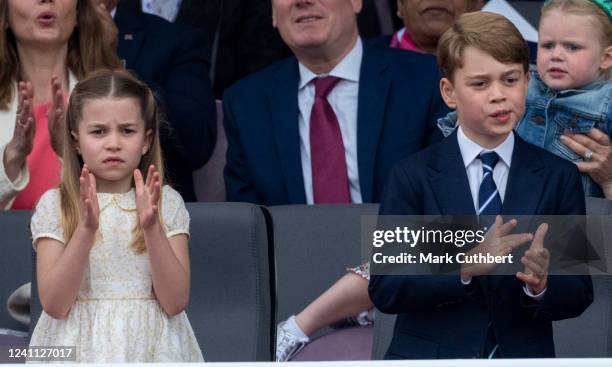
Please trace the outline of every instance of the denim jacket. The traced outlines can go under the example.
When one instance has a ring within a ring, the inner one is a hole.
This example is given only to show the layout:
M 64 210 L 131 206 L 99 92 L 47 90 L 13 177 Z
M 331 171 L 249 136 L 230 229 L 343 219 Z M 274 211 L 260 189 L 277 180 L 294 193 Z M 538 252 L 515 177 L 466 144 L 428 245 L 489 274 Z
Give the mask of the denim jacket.
M 588 133 L 595 127 L 612 137 L 612 82 L 606 81 L 597 81 L 579 90 L 571 90 L 555 91 L 550 89 L 544 84 L 535 71 L 532 71 L 528 92 L 525 114 L 514 129 L 525 140 L 530 143 L 546 149 L 556 155 L 574 162 L 584 159 L 561 142 L 560 137 L 564 132 L 579 133 Z M 583 174 L 582 178 L 584 190 L 587 196 L 603 197 L 603 193 L 600 187 L 587 174 Z

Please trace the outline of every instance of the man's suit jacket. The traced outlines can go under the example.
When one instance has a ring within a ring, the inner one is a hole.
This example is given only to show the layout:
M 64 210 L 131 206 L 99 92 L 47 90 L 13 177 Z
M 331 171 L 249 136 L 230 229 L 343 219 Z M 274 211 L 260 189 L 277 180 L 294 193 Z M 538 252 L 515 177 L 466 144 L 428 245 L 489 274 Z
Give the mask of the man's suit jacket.
M 178 25 L 170 23 L 159 17 L 135 11 L 120 2 L 114 18 L 118 31 L 118 55 L 124 60 L 126 68 L 132 70 L 152 88 L 167 118 L 168 126 L 161 126 L 161 141 L 167 171 L 170 182 L 181 194 L 186 201 L 196 201 L 192 178 L 192 172 L 205 164 L 214 149 L 216 137 L 216 111 L 208 73 L 209 62 L 207 53 L 202 46 L 203 42 L 199 33 Z
M 522 289 L 524 284 L 513 276 L 490 276 L 490 287 L 485 286 L 475 276 L 469 286 L 463 286 L 458 276 L 417 276 L 373 275 L 370 282 L 369 293 L 376 307 L 384 313 L 398 313 L 393 339 L 385 357 L 391 359 L 482 358 L 490 312 L 502 358 L 531 357 L 555 357 L 551 321 L 579 316 L 593 300 L 592 284 L 589 276 L 549 276 L 546 293 L 541 301 L 537 302 L 527 296 Z M 434 215 L 475 214 L 466 171 L 459 148 L 456 130 L 451 136 L 399 163 L 392 171 L 381 204 L 380 215 Z M 527 143 L 515 134 L 515 143 L 502 211 L 506 215 L 585 215 L 585 202 L 578 171 L 573 164 Z M 526 245 L 516 250 L 514 258 L 518 259 L 527 248 Z
M 227 91 L 223 101 L 225 130 L 228 140 L 227 164 L 224 170 L 228 201 L 243 201 L 267 205 L 302 204 L 306 202 L 301 162 L 298 122 L 298 86 L 299 80 L 298 61 L 292 57 L 269 67 L 239 82 Z M 357 125 L 357 145 L 359 180 L 363 202 L 379 202 L 384 181 L 393 163 L 425 147 L 431 139 L 439 139 L 439 133 L 434 122 L 447 111 L 439 96 L 437 67 L 433 57 L 410 53 L 364 47 L 359 83 Z

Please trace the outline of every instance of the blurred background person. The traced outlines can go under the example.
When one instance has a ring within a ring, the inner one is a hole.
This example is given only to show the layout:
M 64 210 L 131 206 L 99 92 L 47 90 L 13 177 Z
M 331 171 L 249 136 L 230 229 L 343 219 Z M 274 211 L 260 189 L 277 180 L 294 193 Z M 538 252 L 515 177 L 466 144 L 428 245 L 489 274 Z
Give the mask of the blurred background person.
M 192 173 L 207 162 L 214 149 L 216 137 L 216 112 L 210 80 L 208 74 L 210 64 L 207 50 L 203 47 L 204 37 L 201 32 L 178 24 L 173 24 L 160 17 L 142 12 L 128 1 L 118 0 L 97 0 L 105 6 L 108 11 L 104 15 L 104 24 L 109 28 L 114 28 L 117 35 L 117 52 L 125 67 L 131 70 L 155 92 L 157 101 L 165 115 L 167 123 L 162 125 L 160 133 L 162 147 L 167 168 L 167 179 L 186 201 L 196 201 Z
M 0 25 L 3 30 L 0 34 L 0 106 L 0 151 L 2 158 L 0 162 L 0 205 L 4 208 L 31 209 L 40 196 L 47 190 L 58 185 L 60 177 L 60 161 L 55 153 L 61 149 L 60 121 L 69 92 L 76 82 L 95 69 L 122 67 L 116 54 L 114 38 L 101 23 L 102 8 L 93 0 L 0 0 Z
M 221 99 L 225 89 L 238 80 L 268 65 L 291 55 L 291 51 L 281 39 L 279 34 L 272 26 L 272 12 L 270 0 L 123 0 L 132 10 L 139 10 L 160 16 L 179 25 L 187 26 L 200 30 L 204 36 L 200 47 L 211 55 L 211 63 L 210 74 L 213 84 L 214 94 L 217 99 Z

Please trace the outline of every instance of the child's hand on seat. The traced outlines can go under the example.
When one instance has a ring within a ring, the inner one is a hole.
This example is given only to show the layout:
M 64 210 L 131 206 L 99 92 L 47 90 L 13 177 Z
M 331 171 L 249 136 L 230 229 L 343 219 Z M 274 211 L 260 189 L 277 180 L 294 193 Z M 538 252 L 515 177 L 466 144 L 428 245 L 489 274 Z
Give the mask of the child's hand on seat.
M 547 279 L 549 267 L 550 255 L 549 251 L 544 246 L 544 238 L 548 229 L 548 225 L 546 223 L 542 223 L 538 228 L 535 234 L 531 245 L 522 258 L 521 261 L 525 266 L 525 271 L 516 273 L 516 277 L 525 283 L 528 288 L 533 294 L 538 295 L 547 288 Z
M 150 165 L 148 169 L 146 181 L 143 184 L 143 176 L 139 169 L 134 170 L 134 178 L 136 194 L 136 203 L 139 221 L 142 229 L 145 230 L 152 228 L 154 225 L 159 223 L 159 217 L 158 212 L 161 187 L 159 173 L 153 165 Z

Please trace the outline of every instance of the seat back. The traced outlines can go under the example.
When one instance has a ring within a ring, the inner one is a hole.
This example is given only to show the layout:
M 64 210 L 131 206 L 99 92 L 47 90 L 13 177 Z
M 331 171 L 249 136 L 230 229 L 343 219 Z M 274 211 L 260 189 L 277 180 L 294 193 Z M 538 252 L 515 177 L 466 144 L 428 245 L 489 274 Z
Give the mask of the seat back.
M 378 211 L 378 204 L 351 204 L 349 205 L 300 205 L 269 207 L 274 230 L 274 246 L 276 275 L 277 319 L 281 321 L 300 311 L 346 273 L 346 269 L 360 265 L 362 261 L 361 254 L 361 223 L 362 215 L 376 215 Z
M 582 315 L 576 318 L 558 321 L 553 324 L 556 353 L 557 357 L 612 357 L 612 275 L 598 275 L 592 277 L 594 292 L 594 301 Z M 589 225 L 597 221 L 599 226 L 604 244 L 612 244 L 612 232 L 610 228 L 612 217 L 602 217 L 612 215 L 612 201 L 604 199 L 588 197 L 586 201 L 587 214 L 595 217 L 589 218 Z M 603 246 L 605 260 L 609 259 L 612 253 L 608 246 Z
M 27 324 L 19 322 L 9 315 L 6 307 L 8 298 L 18 287 L 30 281 L 32 261 L 31 256 L 32 246 L 29 225 L 31 217 L 31 211 L 23 210 L 6 210 L 0 212 L 0 231 L 1 235 L 0 246 L 2 253 L 0 260 L 0 329 L 4 328 L 14 330 L 25 331 L 29 330 Z
M 395 326 L 396 315 L 385 314 L 377 310 L 376 310 L 375 314 L 374 331 L 371 360 L 383 360 L 386 352 L 387 351 L 393 336 L 394 324 Z
M 275 325 L 272 313 L 272 294 L 268 245 L 269 244 L 266 220 L 260 207 L 243 203 L 188 203 L 187 208 L 191 217 L 190 233 L 191 285 L 190 302 L 187 313 L 206 360 L 211 362 L 248 361 L 272 361 L 272 344 Z

